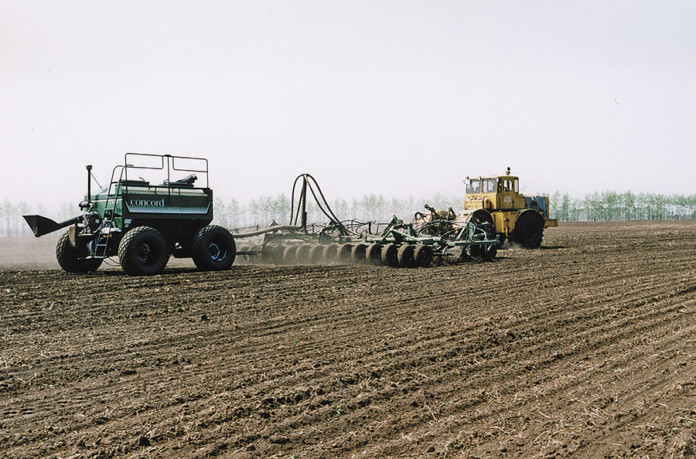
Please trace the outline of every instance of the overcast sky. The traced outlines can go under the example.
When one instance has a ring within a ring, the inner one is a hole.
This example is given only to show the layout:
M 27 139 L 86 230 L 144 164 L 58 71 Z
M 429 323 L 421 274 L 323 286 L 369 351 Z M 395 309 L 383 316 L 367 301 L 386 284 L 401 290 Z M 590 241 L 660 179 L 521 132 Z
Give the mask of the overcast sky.
M 509 165 L 527 193 L 564 191 L 578 197 L 604 190 L 696 194 L 696 1 L 402 1 L 28 1 L 0 0 L 0 201 L 80 202 L 85 191 L 84 165 L 93 163 L 95 176 L 104 184 L 126 151 L 208 157 L 211 185 L 219 198 L 245 200 L 262 195 L 289 194 L 294 176 L 307 171 L 316 177 L 330 200 L 374 193 L 390 197 L 464 195 L 463 177 L 502 173 Z

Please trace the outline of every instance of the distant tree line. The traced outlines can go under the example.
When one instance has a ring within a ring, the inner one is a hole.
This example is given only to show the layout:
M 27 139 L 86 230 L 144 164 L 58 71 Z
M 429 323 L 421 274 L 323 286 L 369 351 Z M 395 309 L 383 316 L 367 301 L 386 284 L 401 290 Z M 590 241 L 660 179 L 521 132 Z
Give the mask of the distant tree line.
M 608 191 L 590 194 L 582 198 L 573 198 L 566 194 L 554 193 L 550 198 L 550 213 L 552 217 L 562 221 L 619 221 L 642 220 L 691 219 L 696 219 L 696 195 L 635 194 L 631 192 L 620 193 Z
M 550 196 L 550 217 L 566 222 L 585 221 L 696 219 L 696 196 L 650 194 L 618 193 L 609 191 L 590 194 L 580 199 L 556 192 Z M 444 210 L 452 207 L 457 213 L 463 209 L 464 196 L 446 197 L 439 194 L 427 199 L 405 198 L 386 198 L 380 195 L 368 194 L 358 199 L 347 200 L 341 199 L 330 202 L 331 209 L 338 218 L 346 220 L 353 219 L 364 222 L 373 221 L 385 222 L 396 216 L 406 221 L 411 221 L 415 212 L 425 212 L 425 204 Z M 265 227 L 272 223 L 290 224 L 291 201 L 285 194 L 274 196 L 261 196 L 245 203 L 232 199 L 227 201 L 215 199 L 215 223 L 233 229 L 242 229 L 256 226 Z M 24 202 L 13 203 L 5 199 L 0 206 L 0 237 L 13 236 L 27 236 L 32 234 L 21 215 L 32 213 L 44 215 L 57 221 L 63 221 L 80 214 L 79 209 L 72 203 L 49 209 L 42 205 L 31 206 Z M 308 222 L 323 224 L 329 220 L 314 202 L 310 201 L 307 206 Z

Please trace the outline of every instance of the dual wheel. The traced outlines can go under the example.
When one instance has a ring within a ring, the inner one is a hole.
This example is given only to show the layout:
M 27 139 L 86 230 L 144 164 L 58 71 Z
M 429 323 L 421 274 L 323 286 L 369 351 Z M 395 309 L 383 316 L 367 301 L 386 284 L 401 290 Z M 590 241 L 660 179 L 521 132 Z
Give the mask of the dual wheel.
M 118 251 L 119 261 L 124 271 L 130 275 L 152 275 L 160 273 L 164 270 L 170 254 L 170 247 L 165 238 L 157 229 L 147 226 L 135 227 L 127 232 L 119 244 Z M 203 228 L 196 233 L 191 244 L 191 255 L 196 266 L 201 270 L 212 271 L 229 269 L 234 261 L 236 254 L 236 246 L 233 238 L 227 229 L 214 225 L 210 225 Z

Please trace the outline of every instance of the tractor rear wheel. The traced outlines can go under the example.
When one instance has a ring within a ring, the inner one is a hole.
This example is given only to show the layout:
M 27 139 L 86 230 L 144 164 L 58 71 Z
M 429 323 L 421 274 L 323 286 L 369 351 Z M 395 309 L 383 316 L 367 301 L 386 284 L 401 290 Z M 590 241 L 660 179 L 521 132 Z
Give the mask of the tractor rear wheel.
M 169 255 L 167 249 L 167 244 L 165 238 L 159 231 L 154 228 L 146 226 L 141 226 L 134 228 L 127 232 L 119 244 L 118 251 L 119 261 L 124 271 L 130 275 L 153 275 L 161 273 L 166 265 Z
M 534 211 L 526 211 L 519 215 L 515 223 L 514 232 L 510 235 L 510 239 L 518 243 L 526 248 L 535 249 L 540 247 L 543 238 L 544 220 L 538 212 Z
M 200 270 L 209 271 L 228 270 L 233 263 L 236 256 L 236 245 L 234 239 L 227 229 L 216 225 L 210 225 L 199 230 L 193 240 L 192 249 L 192 257 L 195 264 Z
M 63 270 L 69 273 L 84 273 L 96 271 L 102 263 L 102 259 L 94 259 L 96 258 L 86 259 L 80 257 L 87 254 L 86 247 L 84 251 L 72 246 L 69 239 L 69 232 L 67 232 L 59 238 L 56 248 L 56 257 L 59 264 Z

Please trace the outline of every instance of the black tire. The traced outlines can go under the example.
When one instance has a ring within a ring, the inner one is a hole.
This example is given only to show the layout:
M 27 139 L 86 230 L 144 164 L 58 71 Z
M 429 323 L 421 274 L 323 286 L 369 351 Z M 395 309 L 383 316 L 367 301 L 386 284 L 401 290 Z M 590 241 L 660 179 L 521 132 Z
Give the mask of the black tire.
M 72 246 L 69 240 L 69 232 L 65 232 L 59 239 L 56 248 L 56 257 L 59 264 L 63 270 L 69 273 L 84 273 L 96 271 L 102 263 L 102 259 L 96 259 L 92 258 L 88 259 L 82 258 L 88 254 L 86 248 L 82 249 Z
M 216 271 L 229 269 L 232 265 L 236 257 L 236 245 L 234 239 L 227 229 L 216 225 L 209 225 L 198 231 L 193 240 L 192 249 L 192 257 L 195 264 L 200 270 L 207 271 Z
M 381 253 L 382 249 L 382 244 L 369 244 L 366 249 L 365 258 L 366 258 L 366 262 L 373 265 L 378 266 L 382 265 Z
M 359 244 L 354 245 L 351 252 L 351 258 L 354 263 L 366 263 L 366 254 L 367 244 L 361 243 L 357 243 Z
M 398 249 L 397 253 L 398 267 L 402 268 L 411 267 L 415 266 L 414 254 L 415 248 L 412 244 L 402 244 Z
M 166 240 L 162 234 L 154 228 L 145 226 L 141 226 L 132 229 L 126 233 L 119 245 L 118 250 L 119 261 L 124 272 L 130 275 L 153 275 L 161 273 L 166 265 L 169 257 Z
M 383 266 L 398 267 L 398 261 L 397 254 L 398 250 L 396 245 L 389 243 L 382 247 L 381 254 L 381 259 Z
M 414 261 L 416 267 L 420 267 L 427 268 L 431 263 L 433 259 L 433 250 L 431 246 L 427 245 L 418 245 L 415 249 L 413 255 Z
M 519 215 L 515 223 L 514 231 L 510 236 L 511 239 L 526 248 L 535 249 L 540 248 L 543 239 L 544 221 L 543 217 L 537 211 L 526 211 Z

